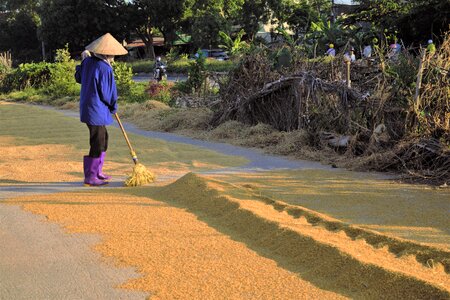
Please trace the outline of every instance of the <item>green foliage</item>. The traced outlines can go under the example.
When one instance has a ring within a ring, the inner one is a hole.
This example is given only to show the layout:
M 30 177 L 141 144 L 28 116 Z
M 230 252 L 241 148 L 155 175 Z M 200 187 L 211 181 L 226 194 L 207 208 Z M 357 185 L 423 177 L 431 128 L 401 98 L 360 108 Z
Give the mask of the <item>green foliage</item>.
M 73 62 L 70 55 L 69 48 L 68 44 L 66 43 L 64 47 L 65 48 L 57 49 L 56 51 L 55 58 L 55 62 L 60 63 L 69 63 Z
M 343 24 L 343 19 L 339 18 L 334 22 L 327 20 L 327 18 L 323 17 L 315 22 L 311 22 L 310 32 L 305 36 L 305 40 L 310 47 L 311 48 L 310 53 L 312 53 L 314 57 L 325 53 L 328 47 L 328 44 L 333 43 L 336 48 L 343 46 L 347 43 L 349 36 L 349 27 Z
M 243 4 L 240 12 L 239 19 L 242 24 L 244 31 L 247 33 L 250 40 L 254 39 L 256 34 L 260 28 L 261 24 L 265 24 L 269 21 L 271 12 L 267 4 L 267 0 L 245 0 Z
M 395 0 L 359 0 L 359 5 L 356 12 L 350 16 L 347 22 L 355 24 L 358 22 L 366 22 L 371 24 L 373 29 L 379 33 L 379 38 L 386 29 L 389 33 L 398 30 L 398 37 L 407 43 L 417 42 L 421 42 L 425 41 L 433 36 L 443 36 L 448 29 L 450 5 L 450 1 L 433 0 L 399 1 Z
M 121 13 L 123 20 L 122 24 L 126 24 L 125 28 L 133 29 L 146 45 L 146 55 L 154 60 L 154 49 L 152 41 L 156 33 L 161 33 L 164 37 L 167 44 L 171 45 L 178 38 L 177 33 L 181 26 L 181 24 L 184 20 L 183 15 L 185 11 L 190 5 L 190 1 L 184 0 L 168 0 L 161 2 L 162 1 L 140 0 L 136 0 L 132 1 L 121 1 L 123 6 Z
M 396 25 L 401 35 L 402 40 L 406 41 L 407 43 L 417 41 L 425 41 L 433 37 L 443 37 L 443 34 L 449 30 L 450 18 L 450 1 L 434 0 L 423 0 L 419 1 L 414 1 L 413 6 L 408 12 L 404 14 L 397 20 Z
M 56 97 L 69 96 L 75 96 L 79 95 L 80 89 L 80 85 L 76 83 L 74 78 L 75 62 L 72 60 L 62 62 L 57 62 L 51 65 L 51 78 L 50 82 L 45 85 L 45 92 L 49 95 Z
M 25 5 L 23 2 L 21 6 L 15 1 L 8 1 L 4 11 L 0 7 L 0 52 L 11 50 L 15 60 L 21 62 L 36 60 L 40 57 L 40 43 L 37 32 L 39 27 L 40 20 L 39 16 L 36 12 L 34 5 Z
M 79 94 L 80 88 L 74 79 L 75 63 L 70 57 L 67 46 L 66 48 L 57 50 L 56 61 L 55 63 L 40 62 L 41 63 L 29 63 L 21 64 L 15 69 L 6 75 L 1 85 L 1 90 L 4 92 L 20 91 L 29 88 L 42 89 L 46 94 L 57 97 L 64 96 L 73 96 Z
M 132 86 L 129 94 L 124 95 L 119 94 L 120 101 L 123 102 L 132 103 L 136 102 L 138 103 L 142 103 L 150 99 L 147 93 L 146 94 L 147 85 L 146 83 L 140 82 L 135 82 Z
M 398 19 L 409 10 L 411 6 L 411 1 L 402 2 L 397 0 L 359 0 L 359 5 L 356 12 L 353 17 L 355 21 L 361 21 L 370 23 L 380 31 L 382 32 L 386 29 L 391 30 L 395 30 Z
M 21 90 L 32 87 L 36 88 L 40 88 L 50 83 L 51 77 L 51 70 L 52 64 L 43 62 L 41 63 L 31 63 L 21 64 L 15 69 L 11 72 L 7 74 L 2 83 L 2 91 L 9 92 L 15 90 Z
M 56 50 L 55 63 L 51 65 L 50 69 L 51 73 L 50 80 L 49 82 L 45 84 L 45 92 L 49 95 L 56 97 L 71 96 L 79 95 L 80 89 L 80 85 L 76 83 L 74 78 L 75 62 L 71 59 L 70 54 L 67 43 L 64 48 Z
M 206 68 L 205 63 L 206 59 L 205 58 L 199 50 L 198 54 L 199 54 L 196 60 L 192 62 L 190 62 L 190 65 L 188 73 L 188 79 L 186 82 L 187 88 L 192 91 L 195 92 L 199 90 L 204 82 L 205 82 L 206 76 Z
M 40 35 L 45 42 L 47 50 L 63 48 L 66 43 L 70 43 L 71 51 L 78 50 L 83 48 L 95 39 L 107 32 L 109 32 L 119 40 L 129 33 L 130 29 L 126 27 L 127 22 L 125 19 L 126 15 L 122 10 L 125 8 L 119 0 L 115 5 L 108 1 L 93 0 L 85 1 L 58 0 L 52 1 L 40 1 L 39 14 L 41 21 L 41 25 L 39 29 Z
M 125 96 L 130 95 L 134 84 L 133 79 L 132 81 L 133 73 L 132 68 L 125 63 L 119 62 L 117 62 L 113 63 L 114 76 L 119 96 Z
M 404 96 L 402 97 L 397 97 L 400 101 L 405 101 L 404 97 L 408 97 L 412 96 L 415 87 L 419 63 L 419 59 L 415 57 L 404 52 L 405 53 L 401 53 L 395 61 L 389 61 L 386 66 L 386 74 L 393 79 L 393 85 L 396 89 L 398 91 L 397 96 Z
M 313 4 L 306 1 L 302 1 L 297 3 L 295 2 L 291 2 L 285 19 L 290 28 L 294 33 L 295 39 L 299 39 L 302 35 L 306 34 L 309 30 L 312 22 L 316 22 L 319 18 L 319 13 L 314 8 Z
M 192 92 L 190 88 L 186 83 L 186 81 L 177 81 L 179 82 L 175 82 L 173 89 L 182 93 L 183 94 L 188 94 Z
M 180 57 L 179 50 L 177 48 L 173 47 L 172 47 L 166 55 L 166 59 L 168 64 L 175 61 Z
M 192 28 L 192 40 L 195 47 L 204 48 L 216 47 L 220 42 L 219 32 L 227 28 L 227 23 L 225 19 L 221 14 L 220 10 L 216 9 L 210 9 L 203 11 L 198 11 L 193 21 Z
M 231 36 L 227 35 L 224 31 L 219 31 L 220 39 L 221 37 L 223 44 L 219 47 L 226 49 L 229 53 L 229 54 L 234 56 L 239 54 L 244 53 L 249 50 L 250 47 L 248 43 L 244 41 L 242 41 L 242 37 L 244 36 L 245 32 L 242 28 L 237 34 L 234 40 L 233 40 Z
M 43 96 L 44 97 L 48 98 L 48 96 L 44 94 L 39 90 L 32 88 L 27 88 L 23 90 L 8 92 L 4 94 L 0 94 L 0 100 L 8 100 L 19 101 L 36 102 L 36 100 L 40 100 Z

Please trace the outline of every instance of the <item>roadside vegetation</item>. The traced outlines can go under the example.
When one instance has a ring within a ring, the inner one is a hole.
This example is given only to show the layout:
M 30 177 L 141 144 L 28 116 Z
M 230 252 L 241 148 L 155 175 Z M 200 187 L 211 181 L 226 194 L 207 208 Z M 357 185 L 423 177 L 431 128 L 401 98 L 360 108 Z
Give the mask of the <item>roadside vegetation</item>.
M 169 74 L 187 74 L 189 71 L 190 63 L 194 60 L 184 57 L 180 57 L 173 61 L 169 60 L 168 63 L 167 70 Z M 228 60 L 224 61 L 213 59 L 207 59 L 205 63 L 205 70 L 212 72 L 227 72 L 231 70 L 235 64 L 232 60 Z M 129 65 L 132 69 L 133 73 L 153 73 L 154 60 L 148 59 L 143 59 L 130 62 Z

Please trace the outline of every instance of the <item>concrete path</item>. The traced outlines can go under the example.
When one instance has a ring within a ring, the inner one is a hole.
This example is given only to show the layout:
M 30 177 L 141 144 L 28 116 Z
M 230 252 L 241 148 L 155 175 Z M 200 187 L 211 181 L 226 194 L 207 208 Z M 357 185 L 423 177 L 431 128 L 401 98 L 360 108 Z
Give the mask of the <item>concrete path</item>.
M 101 239 L 95 236 L 84 234 L 65 234 L 59 225 L 43 222 L 44 218 L 24 211 L 18 206 L 0 204 L 0 299 L 5 300 L 16 299 L 145 299 L 148 295 L 140 292 L 136 292 L 115 288 L 115 287 L 138 275 L 131 269 L 118 269 L 107 263 L 95 252 L 90 249 Z

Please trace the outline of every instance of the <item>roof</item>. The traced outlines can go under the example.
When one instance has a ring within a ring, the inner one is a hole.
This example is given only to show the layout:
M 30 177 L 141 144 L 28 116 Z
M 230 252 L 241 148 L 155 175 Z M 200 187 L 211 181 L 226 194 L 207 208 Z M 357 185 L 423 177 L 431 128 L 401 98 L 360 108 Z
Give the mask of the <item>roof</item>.
M 125 48 L 130 49 L 134 48 L 145 47 L 145 43 L 141 40 L 143 39 L 137 39 L 130 42 L 126 45 L 125 44 Z M 153 40 L 153 46 L 163 46 L 164 44 L 164 38 L 162 37 L 154 37 Z
M 145 47 L 145 43 L 140 39 L 136 39 L 132 41 L 125 45 L 125 48 L 130 49 L 134 48 Z M 173 45 L 183 45 L 188 43 L 191 42 L 191 36 L 182 34 L 179 39 L 174 42 Z M 164 46 L 165 42 L 164 37 L 154 37 L 153 40 L 153 46 Z

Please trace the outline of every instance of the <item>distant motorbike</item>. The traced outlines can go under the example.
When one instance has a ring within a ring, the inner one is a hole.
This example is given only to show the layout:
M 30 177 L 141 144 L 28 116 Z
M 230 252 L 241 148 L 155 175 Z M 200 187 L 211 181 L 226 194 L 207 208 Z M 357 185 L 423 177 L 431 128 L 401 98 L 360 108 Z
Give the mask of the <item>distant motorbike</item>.
M 155 66 L 153 77 L 154 75 L 154 79 L 159 82 L 167 77 L 167 73 L 165 65 L 162 64 L 156 67 Z

